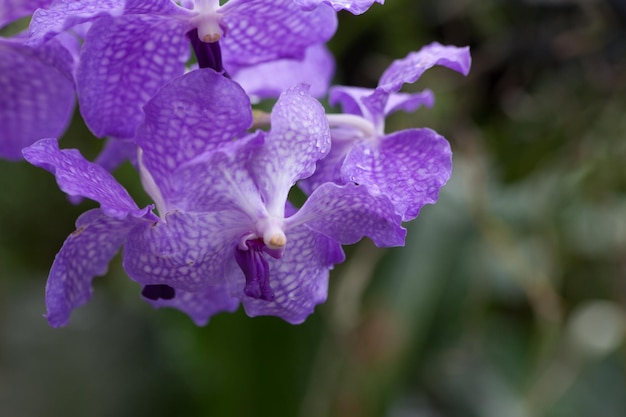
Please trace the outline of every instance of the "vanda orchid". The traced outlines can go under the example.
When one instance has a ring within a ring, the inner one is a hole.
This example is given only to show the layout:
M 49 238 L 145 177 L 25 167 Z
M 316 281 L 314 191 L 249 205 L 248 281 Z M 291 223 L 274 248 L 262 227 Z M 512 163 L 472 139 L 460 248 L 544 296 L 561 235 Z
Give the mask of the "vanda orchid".
M 21 35 L 19 52 L 12 43 L 0 41 L 0 54 L 13 54 L 31 83 L 20 89 L 20 76 L 0 79 L 19 104 L 34 102 L 40 106 L 0 107 L 0 121 L 11 120 L 17 132 L 28 132 L 28 139 L 0 142 L 1 156 L 15 158 L 22 154 L 27 161 L 54 174 L 58 184 L 74 203 L 85 197 L 101 205 L 81 215 L 53 262 L 46 288 L 46 317 L 53 328 L 68 324 L 73 310 L 92 298 L 92 279 L 105 274 L 112 257 L 121 250 L 125 273 L 140 286 L 143 299 L 155 307 L 172 307 L 187 313 L 196 324 L 205 325 L 213 314 L 243 307 L 249 316 L 272 315 L 294 324 L 303 322 L 327 296 L 329 271 L 345 258 L 342 247 L 367 237 L 380 247 L 403 246 L 406 232 L 402 223 L 414 219 L 424 204 L 433 203 L 452 172 L 449 142 L 427 127 L 386 134 L 384 118 L 395 110 L 413 111 L 421 105 L 432 106 L 433 93 L 401 94 L 402 84 L 415 82 L 426 69 L 439 64 L 467 75 L 470 65 L 469 49 L 432 44 L 395 62 L 383 73 L 377 88 L 329 87 L 335 63 L 326 43 L 336 31 L 338 11 L 361 14 L 384 0 L 106 0 L 29 2 L 33 15 L 28 31 Z M 65 149 L 57 143 L 74 106 L 74 93 L 78 99 L 80 114 L 94 135 L 110 140 L 95 162 L 87 161 L 77 149 Z M 141 208 L 110 172 L 128 157 L 153 204 Z M 345 114 L 327 114 L 317 98 L 327 96 L 331 104 L 342 104 Z M 28 123 L 43 114 L 54 129 L 32 131 Z M 307 197 L 302 205 L 289 200 L 294 187 L 299 187 Z M 49 95 L 58 96 L 58 108 L 41 111 Z M 63 48 L 55 60 L 48 57 L 56 47 Z M 54 72 L 41 69 L 52 61 Z M 278 100 L 252 107 L 264 99 Z M 62 76 L 66 84 L 54 82 Z
M 344 259 L 340 244 L 353 243 L 368 235 L 380 246 L 403 245 L 405 231 L 400 225 L 400 217 L 385 197 L 372 195 L 363 186 L 326 184 L 316 190 L 298 211 L 286 201 L 289 191 L 295 182 L 313 174 L 316 162 L 330 150 L 330 134 L 323 107 L 301 87 L 294 87 L 283 94 L 272 110 L 270 131 L 244 134 L 253 118 L 247 97 L 238 85 L 210 69 L 201 69 L 174 80 L 158 93 L 146 106 L 146 120 L 137 133 L 140 170 L 144 186 L 155 202 L 159 218 L 149 208 L 139 209 L 126 192 L 104 169 L 83 159 L 76 150 L 59 150 L 54 139 L 45 139 L 23 151 L 27 160 L 54 173 L 61 188 L 68 194 L 91 198 L 101 203 L 101 208 L 87 213 L 78 220 L 76 231 L 69 236 L 52 269 L 47 288 L 48 319 L 53 326 L 66 325 L 71 310 L 89 299 L 93 275 L 102 273 L 120 245 L 124 246 L 124 267 L 130 277 L 144 286 L 144 296 L 158 306 L 173 306 L 185 311 L 198 323 L 204 323 L 217 311 L 232 310 L 240 299 L 249 315 L 276 315 L 292 323 L 300 323 L 311 313 L 315 305 L 325 300 L 329 268 Z

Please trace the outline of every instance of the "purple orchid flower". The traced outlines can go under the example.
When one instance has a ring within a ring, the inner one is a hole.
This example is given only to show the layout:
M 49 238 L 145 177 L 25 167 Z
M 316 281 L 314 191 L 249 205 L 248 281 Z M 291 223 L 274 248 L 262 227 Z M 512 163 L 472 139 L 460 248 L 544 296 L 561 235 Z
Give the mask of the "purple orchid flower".
M 445 66 L 467 76 L 471 63 L 469 49 L 432 43 L 419 51 L 411 53 L 403 59 L 394 61 L 383 74 L 376 89 L 349 87 L 333 87 L 328 100 L 333 104 L 341 103 L 345 114 L 328 114 L 332 130 L 333 148 L 326 159 L 321 161 L 315 175 L 303 184 L 306 191 L 310 192 L 320 185 L 330 181 L 342 184 L 351 182 L 366 185 L 374 194 L 383 194 L 390 198 L 404 222 L 416 218 L 422 206 L 436 203 L 439 190 L 449 179 L 452 167 L 450 146 L 445 139 L 429 128 L 409 129 L 387 134 L 384 130 L 384 122 L 387 115 L 399 110 L 412 111 L 423 105 L 430 107 L 434 102 L 434 96 L 430 90 L 412 94 L 398 93 L 404 83 L 413 83 L 428 69 L 436 65 Z
M 3 129 L 0 133 L 0 158 L 15 160 L 22 159 L 21 149 L 44 137 L 58 137 L 63 133 L 69 124 L 75 104 L 73 76 L 75 61 L 73 54 L 61 44 L 65 39 L 55 40 L 45 45 L 35 47 L 24 45 L 25 36 L 20 35 L 10 38 L 0 38 L 0 125 Z M 29 15 L 37 7 L 47 3 L 42 1 L 28 1 L 17 3 L 6 1 L 0 1 L 0 27 L 14 20 Z
M 84 160 L 76 150 L 59 150 L 54 140 L 43 140 L 23 151 L 27 160 L 54 173 L 62 190 L 71 195 L 80 195 L 99 201 L 101 208 L 85 213 L 77 222 L 77 231 L 69 236 L 53 264 L 46 291 L 47 317 L 52 326 L 65 325 L 73 308 L 85 303 L 91 296 L 91 279 L 104 272 L 111 258 L 120 246 L 124 246 L 123 265 L 130 277 L 143 285 L 143 297 L 157 307 L 174 307 L 186 312 L 198 324 L 203 324 L 217 311 L 232 311 L 241 301 L 249 315 L 276 315 L 291 323 L 300 323 L 325 299 L 329 269 L 344 258 L 340 243 L 354 243 L 366 234 L 380 245 L 401 245 L 405 233 L 391 203 L 383 197 L 372 197 L 363 186 L 329 184 L 319 187 L 296 213 L 287 202 L 288 191 L 296 181 L 312 174 L 316 163 L 330 148 L 329 129 L 322 106 L 301 87 L 291 89 L 281 96 L 271 115 L 271 131 L 245 134 L 253 119 L 249 100 L 240 86 L 210 69 L 200 69 L 175 79 L 164 87 L 145 107 L 145 121 L 138 130 L 136 141 L 140 148 L 139 166 L 144 187 L 156 204 L 160 217 L 156 217 L 149 208 L 139 209 L 125 191 L 102 167 Z
M 306 47 L 327 41 L 336 31 L 336 14 L 327 4 L 306 12 L 291 0 L 232 0 L 223 5 L 217 0 L 184 1 L 180 6 L 169 0 L 90 0 L 78 2 L 67 0 L 57 0 L 47 9 L 40 9 L 34 14 L 29 30 L 32 43 L 38 44 L 79 23 L 88 21 L 93 23 L 86 36 L 77 73 L 76 84 L 82 115 L 89 127 L 96 136 L 113 136 L 121 138 L 132 138 L 143 117 L 142 107 L 156 91 L 168 81 L 184 73 L 189 56 L 189 44 L 186 34 L 190 36 L 202 68 L 215 60 L 223 61 L 226 69 L 231 65 L 240 67 L 285 58 L 303 59 Z

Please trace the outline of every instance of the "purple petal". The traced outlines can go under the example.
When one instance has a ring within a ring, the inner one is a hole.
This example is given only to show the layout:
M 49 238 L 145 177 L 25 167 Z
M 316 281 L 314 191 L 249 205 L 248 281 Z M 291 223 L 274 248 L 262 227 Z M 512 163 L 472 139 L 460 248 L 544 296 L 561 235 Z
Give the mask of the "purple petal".
M 104 275 L 107 271 L 109 262 L 123 243 L 129 231 L 139 223 L 139 219 L 129 217 L 120 220 L 109 217 L 97 208 L 86 212 L 78 218 L 76 224 L 77 230 L 68 236 L 56 258 L 51 269 L 46 287 L 46 300 L 47 312 L 46 316 L 51 326 L 58 327 L 66 325 L 69 321 L 70 314 L 73 309 L 84 304 L 91 298 L 93 290 L 91 286 L 91 281 L 95 276 Z
M 119 166 L 127 160 L 129 160 L 133 166 L 137 166 L 137 146 L 133 140 L 127 139 L 107 138 L 104 147 L 94 162 L 110 172 L 114 172 Z
M 439 190 L 450 178 L 452 166 L 450 144 L 441 136 L 432 130 L 426 129 L 411 129 L 400 131 L 382 138 L 377 148 L 373 148 L 362 142 L 357 143 L 347 156 L 342 169 L 345 181 L 350 181 L 365 185 L 375 193 L 380 193 L 390 198 L 398 213 L 402 214 L 403 222 L 417 217 L 422 206 L 426 204 L 434 204 L 438 197 Z
M 54 174 L 61 190 L 71 196 L 82 196 L 100 202 L 103 212 L 107 215 L 118 219 L 122 219 L 129 215 L 136 217 L 141 217 L 149 213 L 150 207 L 139 209 L 127 192 L 105 169 L 98 165 L 88 161 L 75 149 L 69 149 L 59 150 L 56 139 L 44 139 L 23 150 L 24 158 L 32 164 L 45 169 Z
M 132 138 L 137 127 L 143 119 L 142 106 L 168 81 L 183 74 L 186 62 L 189 56 L 189 47 L 184 35 L 184 23 L 164 17 L 143 15 L 127 15 L 114 18 L 105 15 L 94 22 L 86 37 L 77 73 L 77 90 L 82 114 L 88 126 L 96 136 L 115 136 L 121 138 Z
M 172 194 L 170 180 L 171 174 L 181 165 L 204 153 L 215 149 L 242 135 L 252 124 L 252 114 L 249 99 L 239 85 L 210 69 L 198 69 L 173 80 L 161 89 L 145 106 L 146 120 L 137 130 L 136 142 L 144 151 L 143 163 L 152 175 L 164 196 Z
M 237 241 L 239 231 L 235 227 L 242 220 L 242 216 L 232 212 L 194 213 L 172 212 L 167 215 L 164 221 L 155 222 L 148 227 L 134 230 L 129 236 L 124 249 L 123 267 L 132 279 L 144 285 L 164 284 L 174 288 L 192 292 L 201 290 L 208 285 L 224 283 L 224 261 L 233 257 L 232 250 Z
M 341 105 L 343 113 L 352 114 L 365 117 L 369 120 L 373 120 L 369 112 L 369 109 L 363 104 L 362 99 L 372 94 L 375 90 L 361 87 L 335 86 L 330 89 L 329 96 L 329 103 L 334 106 Z
M 328 4 L 336 11 L 345 10 L 355 15 L 361 14 L 368 10 L 374 2 L 384 4 L 384 0 L 294 0 L 296 4 L 300 5 L 304 10 L 311 10 L 323 3 Z
M 292 86 L 304 83 L 311 86 L 310 94 L 315 97 L 324 97 L 327 93 L 334 71 L 334 57 L 323 44 L 318 44 L 307 49 L 303 60 L 287 59 L 278 60 L 243 68 L 239 70 L 232 71 L 233 65 L 226 64 L 233 79 L 241 85 L 247 93 L 260 99 L 275 98 Z
M 385 116 L 401 110 L 407 112 L 412 112 L 423 106 L 430 108 L 434 105 L 434 95 L 432 91 L 428 89 L 417 93 L 393 93 L 389 95 L 384 111 Z
M 8 40 L 0 39 L 0 127 L 0 157 L 16 160 L 21 158 L 21 149 L 44 137 L 59 137 L 66 130 L 72 115 L 75 101 L 73 84 L 70 73 L 73 62 L 71 55 L 55 41 L 37 48 L 30 47 Z
M 336 31 L 337 23 L 336 13 L 330 7 L 323 5 L 311 11 L 304 11 L 291 0 L 274 0 L 270 2 L 266 0 L 231 0 L 223 6 L 221 10 L 224 14 L 223 22 L 229 29 L 221 42 L 224 62 L 229 62 L 240 66 L 249 65 L 285 58 L 303 59 L 304 51 L 310 46 L 328 41 Z
M 145 14 L 184 18 L 190 16 L 191 12 L 175 5 L 173 1 L 165 0 L 56 0 L 46 9 L 39 9 L 34 14 L 29 28 L 30 42 L 37 44 L 43 42 L 68 29 L 78 24 L 95 20 L 103 16 L 119 16 L 123 14 Z
M 313 175 L 317 161 L 325 156 L 329 152 L 331 144 L 329 128 L 324 109 L 319 102 L 310 96 L 304 87 L 300 86 L 292 88 L 284 93 L 273 108 L 271 116 L 271 129 L 267 137 L 265 145 L 260 149 L 251 165 L 270 214 L 282 216 L 288 192 L 297 180 Z
M 270 285 L 275 296 L 274 301 L 266 301 L 246 296 L 243 292 L 245 285 L 245 278 L 235 264 L 232 270 L 231 280 L 232 290 L 241 300 L 248 315 L 252 317 L 263 315 L 277 316 L 292 324 L 298 324 L 304 321 L 308 315 L 312 313 L 316 305 L 326 301 L 329 270 L 337 263 L 343 262 L 344 254 L 339 244 L 333 240 L 326 237 L 305 227 L 301 226 L 287 232 L 287 244 L 282 258 L 278 259 L 267 256 L 270 270 Z
M 406 231 L 401 225 L 402 218 L 395 212 L 393 204 L 384 195 L 372 195 L 364 185 L 347 184 L 342 186 L 330 183 L 326 183 L 316 188 L 299 211 L 285 222 L 288 228 L 294 225 L 305 224 L 309 227 L 343 244 L 353 244 L 365 236 L 370 237 L 377 246 L 403 246 L 404 242 Z
M 260 132 L 223 146 L 217 151 L 207 152 L 194 160 L 181 166 L 174 174 L 172 178 L 172 192 L 166 195 L 169 205 L 186 211 L 203 212 L 212 212 L 224 210 L 232 210 L 244 212 L 251 218 L 257 218 L 258 214 L 264 211 L 264 205 L 253 177 L 249 170 L 248 165 L 252 152 L 264 144 L 264 134 Z
M 378 87 L 388 93 L 399 91 L 404 83 L 413 83 L 418 80 L 425 71 L 437 65 L 446 67 L 465 75 L 469 73 L 471 62 L 469 47 L 444 46 L 435 42 L 424 47 L 419 51 L 409 53 L 405 58 L 396 60 L 389 66 L 382 75 L 379 82 Z
M 437 65 L 446 67 L 465 75 L 469 73 L 471 62 L 469 47 L 444 46 L 435 42 L 418 51 L 409 53 L 405 58 L 396 60 L 388 67 L 382 75 L 375 92 L 370 96 L 363 99 L 364 104 L 375 114 L 380 112 L 385 108 L 386 102 L 390 93 L 398 92 L 404 83 L 413 83 L 417 81 L 425 71 Z
M 18 19 L 31 15 L 37 8 L 44 7 L 52 3 L 52 0 L 0 0 L 0 27 L 1 27 Z
M 96 18 L 101 15 L 111 15 L 115 16 L 123 14 L 124 8 L 125 0 L 84 0 L 80 1 L 70 0 L 55 0 L 48 9 L 38 9 L 33 16 L 29 28 L 30 42 L 37 44 L 41 43 L 49 39 L 73 26 Z
M 177 309 L 187 314 L 194 322 L 197 326 L 203 326 L 207 324 L 210 317 L 221 312 L 234 312 L 239 307 L 239 299 L 230 296 L 225 285 L 212 285 L 195 292 L 189 292 L 178 289 L 175 290 L 175 297 L 171 299 L 165 299 L 151 300 L 144 297 L 146 301 L 156 308 L 168 307 Z
M 352 147 L 353 141 L 349 140 L 333 141 L 331 149 L 327 156 L 320 160 L 317 164 L 315 173 L 310 177 L 298 182 L 298 187 L 305 193 L 309 195 L 318 187 L 323 184 L 329 182 L 340 184 L 344 183 L 342 179 L 341 170 L 345 157 Z M 333 130 L 333 135 L 336 133 Z

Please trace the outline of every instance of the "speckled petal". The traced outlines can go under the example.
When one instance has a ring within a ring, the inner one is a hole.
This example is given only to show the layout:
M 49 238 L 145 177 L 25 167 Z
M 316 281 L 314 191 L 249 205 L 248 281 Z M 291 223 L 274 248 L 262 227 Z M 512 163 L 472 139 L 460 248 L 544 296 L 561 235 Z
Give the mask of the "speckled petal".
M 150 207 L 139 209 L 127 192 L 113 177 L 110 173 L 100 166 L 88 161 L 75 149 L 69 149 L 59 150 L 56 139 L 44 139 L 23 150 L 25 159 L 32 164 L 45 169 L 54 174 L 61 190 L 71 196 L 82 196 L 99 202 L 104 213 L 115 218 L 122 219 L 129 215 L 136 217 L 141 217 L 149 213 Z
M 271 129 L 267 137 L 265 145 L 260 149 L 251 165 L 261 192 L 270 213 L 282 216 L 288 192 L 297 180 L 313 175 L 317 161 L 323 157 L 329 152 L 331 144 L 328 123 L 324 110 L 320 103 L 312 97 L 302 85 L 290 89 L 282 95 L 272 110 L 271 119 Z
M 287 236 L 288 243 L 282 258 L 276 259 L 267 256 L 270 270 L 270 285 L 275 296 L 274 301 L 266 301 L 249 297 L 244 294 L 245 279 L 242 272 L 236 266 L 232 270 L 235 275 L 231 276 L 232 292 L 240 298 L 247 314 L 251 317 L 265 315 L 277 316 L 292 324 L 302 323 L 313 311 L 316 305 L 325 302 L 327 294 L 329 270 L 337 263 L 343 262 L 344 256 L 341 246 L 337 242 L 309 229 L 304 226 L 300 226 L 288 231 Z
M 323 5 L 311 11 L 305 11 L 291 0 L 231 0 L 222 7 L 224 15 L 223 23 L 228 27 L 226 34 L 221 43 L 224 62 L 229 62 L 238 65 L 250 65 L 277 59 L 288 58 L 303 59 L 304 51 L 310 46 L 328 41 L 336 31 L 337 23 L 336 13 L 328 5 Z
M 343 244 L 353 244 L 365 236 L 371 238 L 377 246 L 402 246 L 404 242 L 406 231 L 401 225 L 401 218 L 396 212 L 393 205 L 388 198 L 382 195 L 372 195 L 368 189 L 362 185 L 347 184 L 342 186 L 330 183 L 325 183 L 317 188 L 309 197 L 301 209 L 293 216 L 286 220 L 287 227 L 294 225 L 305 224 L 309 227 Z
M 1 27 L 13 21 L 30 15 L 38 8 L 48 6 L 53 0 L 0 0 L 0 27 Z
M 384 4 L 384 0 L 294 0 L 296 4 L 300 5 L 304 10 L 311 10 L 323 3 L 328 4 L 333 7 L 333 9 L 337 11 L 344 10 L 348 11 L 353 14 L 358 15 L 363 13 L 371 7 L 374 2 Z
M 175 172 L 172 178 L 172 192 L 168 196 L 168 203 L 172 206 L 186 211 L 205 212 L 225 210 L 243 211 L 251 218 L 256 218 L 264 209 L 264 205 L 253 177 L 248 168 L 248 164 L 252 153 L 264 143 L 264 132 L 259 132 L 223 146 L 218 150 L 206 153 L 183 165 Z
M 92 132 L 97 136 L 115 136 L 121 138 L 132 138 L 137 127 L 143 119 L 142 106 L 168 81 L 184 73 L 185 63 L 189 56 L 189 47 L 184 35 L 184 23 L 163 17 L 143 15 L 126 15 L 115 18 L 105 15 L 94 22 L 86 37 L 76 77 L 78 96 L 82 115 Z
M 153 176 L 163 195 L 166 199 L 172 194 L 171 175 L 179 166 L 206 152 L 213 150 L 232 141 L 235 137 L 242 136 L 252 123 L 251 105 L 247 96 L 240 86 L 212 70 L 207 68 L 193 71 L 173 80 L 161 89 L 145 107 L 146 118 L 144 123 L 138 128 L 136 140 L 143 150 L 143 163 Z
M 325 45 L 321 44 L 308 48 L 303 60 L 288 59 L 278 60 L 243 68 L 234 72 L 228 62 L 225 64 L 234 80 L 240 84 L 248 94 L 259 99 L 275 98 L 290 87 L 303 83 L 310 85 L 310 92 L 312 96 L 320 98 L 326 96 L 334 71 L 334 58 Z
M 96 276 L 104 275 L 107 271 L 110 260 L 117 252 L 131 229 L 139 224 L 141 220 L 130 217 L 120 220 L 106 216 L 99 208 L 87 212 L 80 216 L 76 223 L 77 230 L 69 235 L 55 259 L 49 275 L 46 287 L 46 300 L 47 312 L 46 316 L 51 326 L 58 327 L 66 325 L 69 321 L 70 314 L 73 309 L 84 304 L 91 298 L 93 290 L 91 286 L 92 279 Z
M 375 192 L 379 192 L 391 199 L 398 213 L 402 214 L 403 221 L 409 221 L 416 217 L 424 204 L 435 204 L 438 197 L 439 190 L 450 178 L 452 166 L 450 144 L 441 136 L 432 130 L 424 128 L 403 130 L 381 138 L 378 148 L 372 148 L 361 142 L 356 144 L 346 158 L 342 168 L 344 180 L 366 185 Z
M 69 124 L 75 103 L 73 83 L 71 77 L 72 56 L 57 42 L 52 42 L 37 48 L 25 46 L 13 41 L 0 39 L 0 127 L 0 157 L 17 160 L 22 158 L 21 149 L 44 137 L 60 137 Z
M 175 298 L 168 300 L 163 299 L 151 300 L 144 297 L 144 300 L 156 308 L 168 307 L 177 309 L 187 314 L 194 322 L 197 326 L 203 326 L 207 324 L 210 317 L 221 312 L 234 312 L 239 307 L 239 300 L 229 295 L 226 285 L 215 284 L 204 288 L 195 292 L 188 292 L 179 289 L 175 290 Z
M 155 222 L 150 227 L 134 230 L 129 236 L 124 249 L 123 267 L 132 279 L 144 285 L 166 284 L 174 288 L 192 292 L 202 290 L 206 285 L 224 283 L 223 265 L 226 259 L 233 259 L 232 251 L 238 237 L 237 224 L 242 221 L 242 216 L 235 212 L 194 213 L 172 212 L 167 215 L 164 221 Z
M 165 0 L 55 0 L 48 8 L 37 10 L 34 14 L 29 28 L 30 42 L 36 44 L 43 42 L 68 29 L 78 24 L 93 21 L 103 16 L 119 16 L 123 14 L 143 14 L 167 16 L 174 18 L 179 17 L 183 18 L 192 15 L 190 11 L 177 6 L 173 1 Z
M 32 18 L 29 28 L 30 42 L 34 44 L 39 44 L 49 39 L 75 25 L 95 19 L 99 16 L 108 14 L 113 15 L 119 15 L 123 13 L 124 9 L 125 0 L 84 0 L 80 1 L 70 0 L 56 0 L 46 9 L 40 9 L 35 12 Z

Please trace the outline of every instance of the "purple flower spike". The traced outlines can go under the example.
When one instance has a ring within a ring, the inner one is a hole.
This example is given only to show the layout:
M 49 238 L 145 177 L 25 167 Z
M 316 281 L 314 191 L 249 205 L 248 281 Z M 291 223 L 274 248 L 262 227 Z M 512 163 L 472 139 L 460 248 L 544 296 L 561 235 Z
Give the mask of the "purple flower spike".
M 368 10 L 374 3 L 384 4 L 384 0 L 294 0 L 296 4 L 300 5 L 303 9 L 308 10 L 312 9 L 323 3 L 330 5 L 335 11 L 344 10 L 348 11 L 351 13 L 357 15 L 361 14 Z
M 336 87 L 331 89 L 329 100 L 332 104 L 342 103 L 345 114 L 328 115 L 334 145 L 327 159 L 320 161 L 316 174 L 304 183 L 304 189 L 309 193 L 329 181 L 341 184 L 354 183 L 366 186 L 373 195 L 383 195 L 389 198 L 404 221 L 415 219 L 424 204 L 432 204 L 437 201 L 439 189 L 449 180 L 452 168 L 450 147 L 445 139 L 430 129 L 410 129 L 385 135 L 385 116 L 399 110 L 412 111 L 421 106 L 431 107 L 435 101 L 431 90 L 410 94 L 398 92 L 404 83 L 413 83 L 428 69 L 436 65 L 444 66 L 467 75 L 471 62 L 468 49 L 434 43 L 410 54 L 406 58 L 394 61 L 383 74 L 377 88 L 373 90 L 353 87 Z
M 2 129 L 0 133 L 0 157 L 15 160 L 21 159 L 21 149 L 44 137 L 60 137 L 69 124 L 75 104 L 72 70 L 74 63 L 73 56 L 58 42 L 51 42 L 40 47 L 31 47 L 23 45 L 18 38 L 6 39 L 0 38 L 0 125 Z

